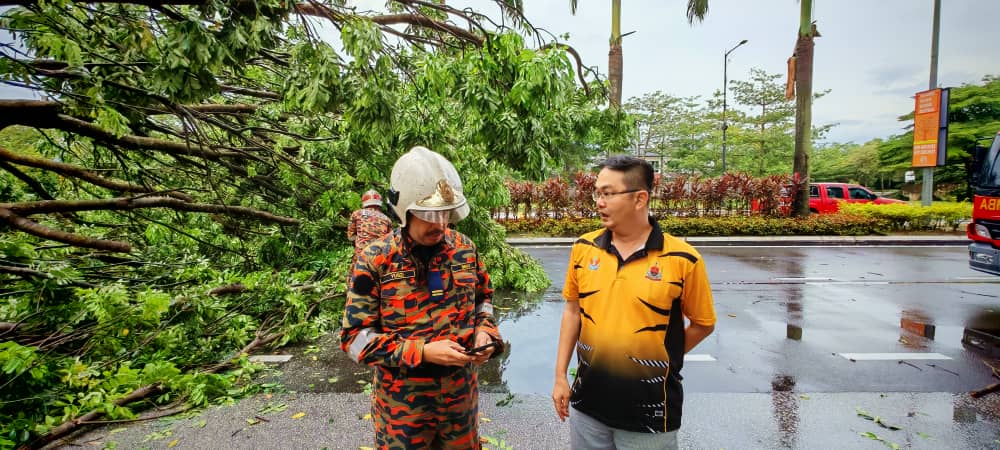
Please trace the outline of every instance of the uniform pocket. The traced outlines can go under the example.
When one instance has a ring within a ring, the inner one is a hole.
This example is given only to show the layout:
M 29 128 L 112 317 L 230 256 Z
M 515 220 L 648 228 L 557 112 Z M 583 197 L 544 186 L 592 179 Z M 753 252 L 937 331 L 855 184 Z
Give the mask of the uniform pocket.
M 465 271 L 457 271 L 452 273 L 453 283 L 452 295 L 457 298 L 461 297 L 459 301 L 474 301 L 474 295 L 477 279 L 476 273 Z
M 380 309 L 382 325 L 386 330 L 400 332 L 403 337 L 409 336 L 409 326 L 413 320 L 410 316 L 415 312 L 417 305 L 417 296 L 413 284 L 415 282 L 413 269 L 388 273 L 382 276 L 380 293 L 381 301 Z
M 474 272 L 463 270 L 452 270 L 452 288 L 449 294 L 452 304 L 455 307 L 453 319 L 453 324 L 465 324 L 461 326 L 469 326 L 474 323 L 475 315 L 475 292 L 477 277 Z

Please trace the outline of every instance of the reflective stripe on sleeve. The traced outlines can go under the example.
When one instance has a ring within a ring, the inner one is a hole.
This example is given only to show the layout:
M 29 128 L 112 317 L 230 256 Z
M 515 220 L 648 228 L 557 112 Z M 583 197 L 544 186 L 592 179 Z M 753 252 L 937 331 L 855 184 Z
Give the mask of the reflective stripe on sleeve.
M 357 335 L 350 345 L 348 350 L 348 354 L 352 360 L 360 363 L 360 354 L 368 344 L 380 336 L 380 334 L 375 331 L 375 328 L 363 328 Z
M 484 302 L 480 304 L 479 304 L 476 309 L 476 314 L 482 313 L 484 312 L 490 315 L 491 317 L 493 314 L 493 307 L 491 303 Z

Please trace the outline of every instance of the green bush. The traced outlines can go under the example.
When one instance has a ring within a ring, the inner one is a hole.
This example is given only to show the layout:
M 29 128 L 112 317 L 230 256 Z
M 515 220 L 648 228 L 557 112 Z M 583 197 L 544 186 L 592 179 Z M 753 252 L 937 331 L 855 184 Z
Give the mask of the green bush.
M 505 228 L 508 235 L 514 234 L 534 236 L 572 237 L 578 236 L 601 227 L 600 219 L 596 218 L 583 218 L 572 217 L 568 218 L 533 218 L 505 220 L 498 222 Z
M 663 217 L 659 222 L 664 231 L 676 236 L 770 236 L 793 235 L 839 235 L 843 236 L 880 235 L 896 232 L 944 230 L 954 232 L 965 222 L 971 218 L 972 204 L 967 202 L 937 202 L 928 207 L 923 207 L 912 204 L 893 204 L 885 205 L 842 203 L 837 214 L 812 214 L 806 219 L 765 216 L 679 217 L 675 216 Z M 508 235 L 575 237 L 602 227 L 599 218 L 566 217 L 562 218 L 531 218 L 503 220 L 498 222 L 505 227 Z
M 967 202 L 936 202 L 929 206 L 922 207 L 910 204 L 896 204 L 882 205 L 850 203 L 841 203 L 840 208 L 841 213 L 873 218 L 888 221 L 893 231 L 926 231 L 941 230 L 956 231 L 961 224 L 971 218 L 972 204 Z
M 701 217 L 667 217 L 659 220 L 662 230 L 676 236 L 762 236 L 785 235 L 840 235 L 849 236 L 886 234 L 895 231 L 890 220 L 880 217 L 841 213 L 837 214 L 812 215 L 804 219 L 755 216 Z M 598 218 L 565 218 L 561 219 L 547 218 L 545 219 L 529 219 L 509 220 L 501 222 L 509 235 L 571 237 L 578 236 L 602 227 Z

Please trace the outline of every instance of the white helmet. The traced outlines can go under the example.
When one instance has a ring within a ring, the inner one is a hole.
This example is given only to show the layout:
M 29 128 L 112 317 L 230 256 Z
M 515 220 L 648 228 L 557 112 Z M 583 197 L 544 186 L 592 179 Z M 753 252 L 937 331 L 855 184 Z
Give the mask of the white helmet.
M 397 160 L 393 166 L 390 178 L 391 191 L 388 196 L 390 204 L 400 220 L 402 226 L 406 227 L 408 211 L 413 212 L 424 220 L 435 222 L 444 222 L 455 223 L 467 217 L 470 210 L 463 192 L 462 182 L 454 166 L 445 158 L 439 154 L 421 146 L 416 146 Z
M 376 206 L 381 207 L 382 203 L 382 197 L 378 192 L 372 189 L 364 193 L 361 199 L 363 207 Z

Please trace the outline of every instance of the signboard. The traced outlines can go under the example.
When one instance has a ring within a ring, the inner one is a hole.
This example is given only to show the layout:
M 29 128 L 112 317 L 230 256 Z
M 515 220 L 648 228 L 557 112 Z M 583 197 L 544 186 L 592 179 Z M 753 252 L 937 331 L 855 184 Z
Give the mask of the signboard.
M 1000 220 L 1000 198 L 994 197 L 980 196 L 974 196 L 972 217 L 974 217 L 978 220 Z
M 949 94 L 948 88 L 938 88 L 917 93 L 915 97 L 914 126 L 914 139 L 912 161 L 912 167 L 933 167 L 945 165 L 946 155 Z

